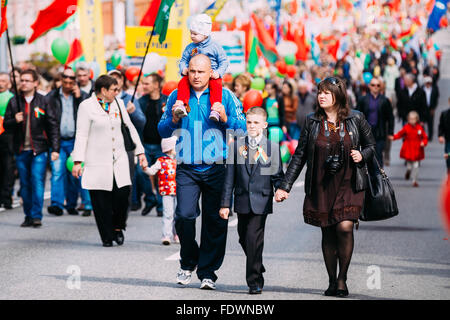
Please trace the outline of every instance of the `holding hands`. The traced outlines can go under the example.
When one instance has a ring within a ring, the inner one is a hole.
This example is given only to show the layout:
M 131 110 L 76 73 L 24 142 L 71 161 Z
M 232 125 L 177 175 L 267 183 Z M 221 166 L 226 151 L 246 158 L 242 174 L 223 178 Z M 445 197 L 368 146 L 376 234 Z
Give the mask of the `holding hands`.
M 281 189 L 277 189 L 276 193 L 275 194 L 275 201 L 277 202 L 281 202 L 288 198 L 289 197 L 289 193 Z
M 221 208 L 219 212 L 219 214 L 222 219 L 227 220 L 229 215 L 230 209 L 228 208 Z

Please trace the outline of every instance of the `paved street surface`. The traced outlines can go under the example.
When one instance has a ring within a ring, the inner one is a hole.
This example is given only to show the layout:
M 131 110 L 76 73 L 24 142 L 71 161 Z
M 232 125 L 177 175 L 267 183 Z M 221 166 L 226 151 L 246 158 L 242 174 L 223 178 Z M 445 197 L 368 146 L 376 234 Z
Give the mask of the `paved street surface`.
M 154 210 L 146 217 L 131 211 L 123 247 L 102 248 L 93 216 L 51 216 L 46 212 L 47 200 L 44 211 L 43 227 L 39 229 L 18 227 L 24 219 L 21 207 L 0 213 L 0 299 L 127 299 L 204 300 L 214 299 L 239 300 L 266 299 L 307 300 L 336 299 L 323 296 L 328 281 L 321 251 L 321 229 L 304 224 L 302 215 L 304 171 L 297 182 L 289 199 L 283 203 L 275 205 L 275 213 L 268 218 L 265 237 L 264 262 L 266 268 L 264 293 L 259 296 L 248 296 L 245 280 L 245 257 L 238 243 L 235 215 L 230 218 L 226 257 L 219 272 L 216 291 L 199 290 L 200 283 L 196 277 L 186 288 L 178 287 L 174 279 L 179 266 L 178 257 L 179 245 L 164 246 L 160 243 L 162 222 Z M 420 188 L 413 188 L 410 181 L 404 181 L 405 165 L 399 158 L 400 140 L 393 143 L 391 164 L 386 170 L 395 188 L 400 214 L 391 220 L 367 223 L 361 221 L 359 230 L 355 231 L 355 247 L 347 284 L 350 292 L 349 299 L 450 299 L 450 242 L 441 220 L 438 197 L 446 169 L 443 157 L 443 147 L 435 138 L 426 149 L 426 159 L 421 164 L 419 176 Z M 444 75 L 440 85 L 441 97 L 436 119 L 436 127 L 440 112 L 447 106 L 447 100 L 450 95 L 450 79 Z M 79 274 L 79 287 L 76 275 L 71 277 L 72 273 Z M 396 131 L 401 127 L 397 122 Z

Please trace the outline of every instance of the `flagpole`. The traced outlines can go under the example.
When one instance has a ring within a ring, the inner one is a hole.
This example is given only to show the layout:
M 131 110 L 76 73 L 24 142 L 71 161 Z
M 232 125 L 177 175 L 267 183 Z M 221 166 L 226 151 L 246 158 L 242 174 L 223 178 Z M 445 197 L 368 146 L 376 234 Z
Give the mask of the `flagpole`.
M 142 72 L 146 57 L 147 54 L 154 34 L 155 25 L 154 27 L 153 25 L 151 34 L 148 42 L 146 49 L 141 65 L 139 73 L 134 90 L 131 100 L 131 102 L 134 102 L 134 100 L 137 88 L 139 84 L 140 79 L 142 74 Z
M 11 47 L 9 33 L 9 28 L 7 28 L 6 31 L 7 41 L 10 58 L 10 60 L 12 71 L 12 76 L 13 84 L 17 101 L 18 101 L 18 104 L 20 104 L 19 93 L 17 86 L 15 74 L 15 69 L 12 56 L 12 52 Z

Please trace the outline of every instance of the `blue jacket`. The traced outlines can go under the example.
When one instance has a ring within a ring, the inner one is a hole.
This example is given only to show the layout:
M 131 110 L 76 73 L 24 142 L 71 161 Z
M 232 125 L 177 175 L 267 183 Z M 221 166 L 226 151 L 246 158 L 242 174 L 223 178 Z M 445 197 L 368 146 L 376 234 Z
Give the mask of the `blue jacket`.
M 191 88 L 191 93 L 189 103 L 191 110 L 187 117 L 182 118 L 176 125 L 172 121 L 172 107 L 177 99 L 177 90 L 174 90 L 169 96 L 166 109 L 158 125 L 158 130 L 162 138 L 166 138 L 171 137 L 175 130 L 181 129 L 174 134 L 180 135 L 177 142 L 177 160 L 190 166 L 197 171 L 204 171 L 210 168 L 213 163 L 224 163 L 227 156 L 227 129 L 235 130 L 234 134 L 241 135 L 246 132 L 246 121 L 245 116 L 242 112 L 242 104 L 231 91 L 225 88 L 222 89 L 222 100 L 228 119 L 226 123 L 213 121 L 209 119 L 211 106 L 210 101 L 209 87 L 202 94 L 198 100 L 195 93 Z
M 133 113 L 129 114 L 131 120 L 141 138 L 142 134 L 146 121 L 145 115 L 144 114 L 142 110 L 138 99 L 135 99 L 134 102 L 136 109 Z M 129 94 L 123 91 L 120 97 L 123 101 L 125 106 L 126 107 L 129 101 L 131 101 L 132 96 Z
M 229 65 L 226 53 L 220 45 L 215 42 L 211 40 L 211 37 L 209 37 L 200 43 L 191 43 L 187 45 L 182 55 L 179 65 L 180 74 L 182 73 L 183 69 L 188 67 L 190 60 L 194 55 L 199 54 L 204 54 L 210 58 L 211 62 L 211 66 L 213 70 L 218 72 L 221 78 L 224 75 Z

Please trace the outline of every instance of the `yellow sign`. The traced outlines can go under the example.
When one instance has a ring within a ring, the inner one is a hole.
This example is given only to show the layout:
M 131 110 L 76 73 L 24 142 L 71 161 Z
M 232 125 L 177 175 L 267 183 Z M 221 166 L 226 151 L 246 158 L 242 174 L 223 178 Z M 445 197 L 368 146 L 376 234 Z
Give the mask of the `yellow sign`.
M 182 34 L 180 44 L 182 46 L 182 50 L 191 42 L 190 36 L 190 32 L 188 26 L 187 21 L 190 15 L 190 7 L 189 0 L 175 0 L 171 10 L 169 21 L 169 29 L 182 29 Z M 176 57 L 169 57 L 166 66 L 166 72 L 165 77 L 166 81 L 173 80 L 177 82 L 180 78 L 178 65 L 181 58 L 182 51 L 181 51 L 180 55 Z
M 79 0 L 78 5 L 80 24 L 80 30 L 83 52 L 87 62 L 97 62 L 100 70 L 100 74 L 106 74 L 106 69 L 105 52 L 103 40 L 103 28 L 102 9 L 101 0 Z
M 158 40 L 159 35 L 153 35 L 152 41 L 149 48 L 148 53 L 152 52 L 167 57 L 181 57 L 182 51 L 182 29 L 168 29 L 166 39 L 161 45 Z M 126 26 L 126 37 L 125 46 L 126 56 L 143 57 L 152 31 L 152 27 L 142 27 Z

